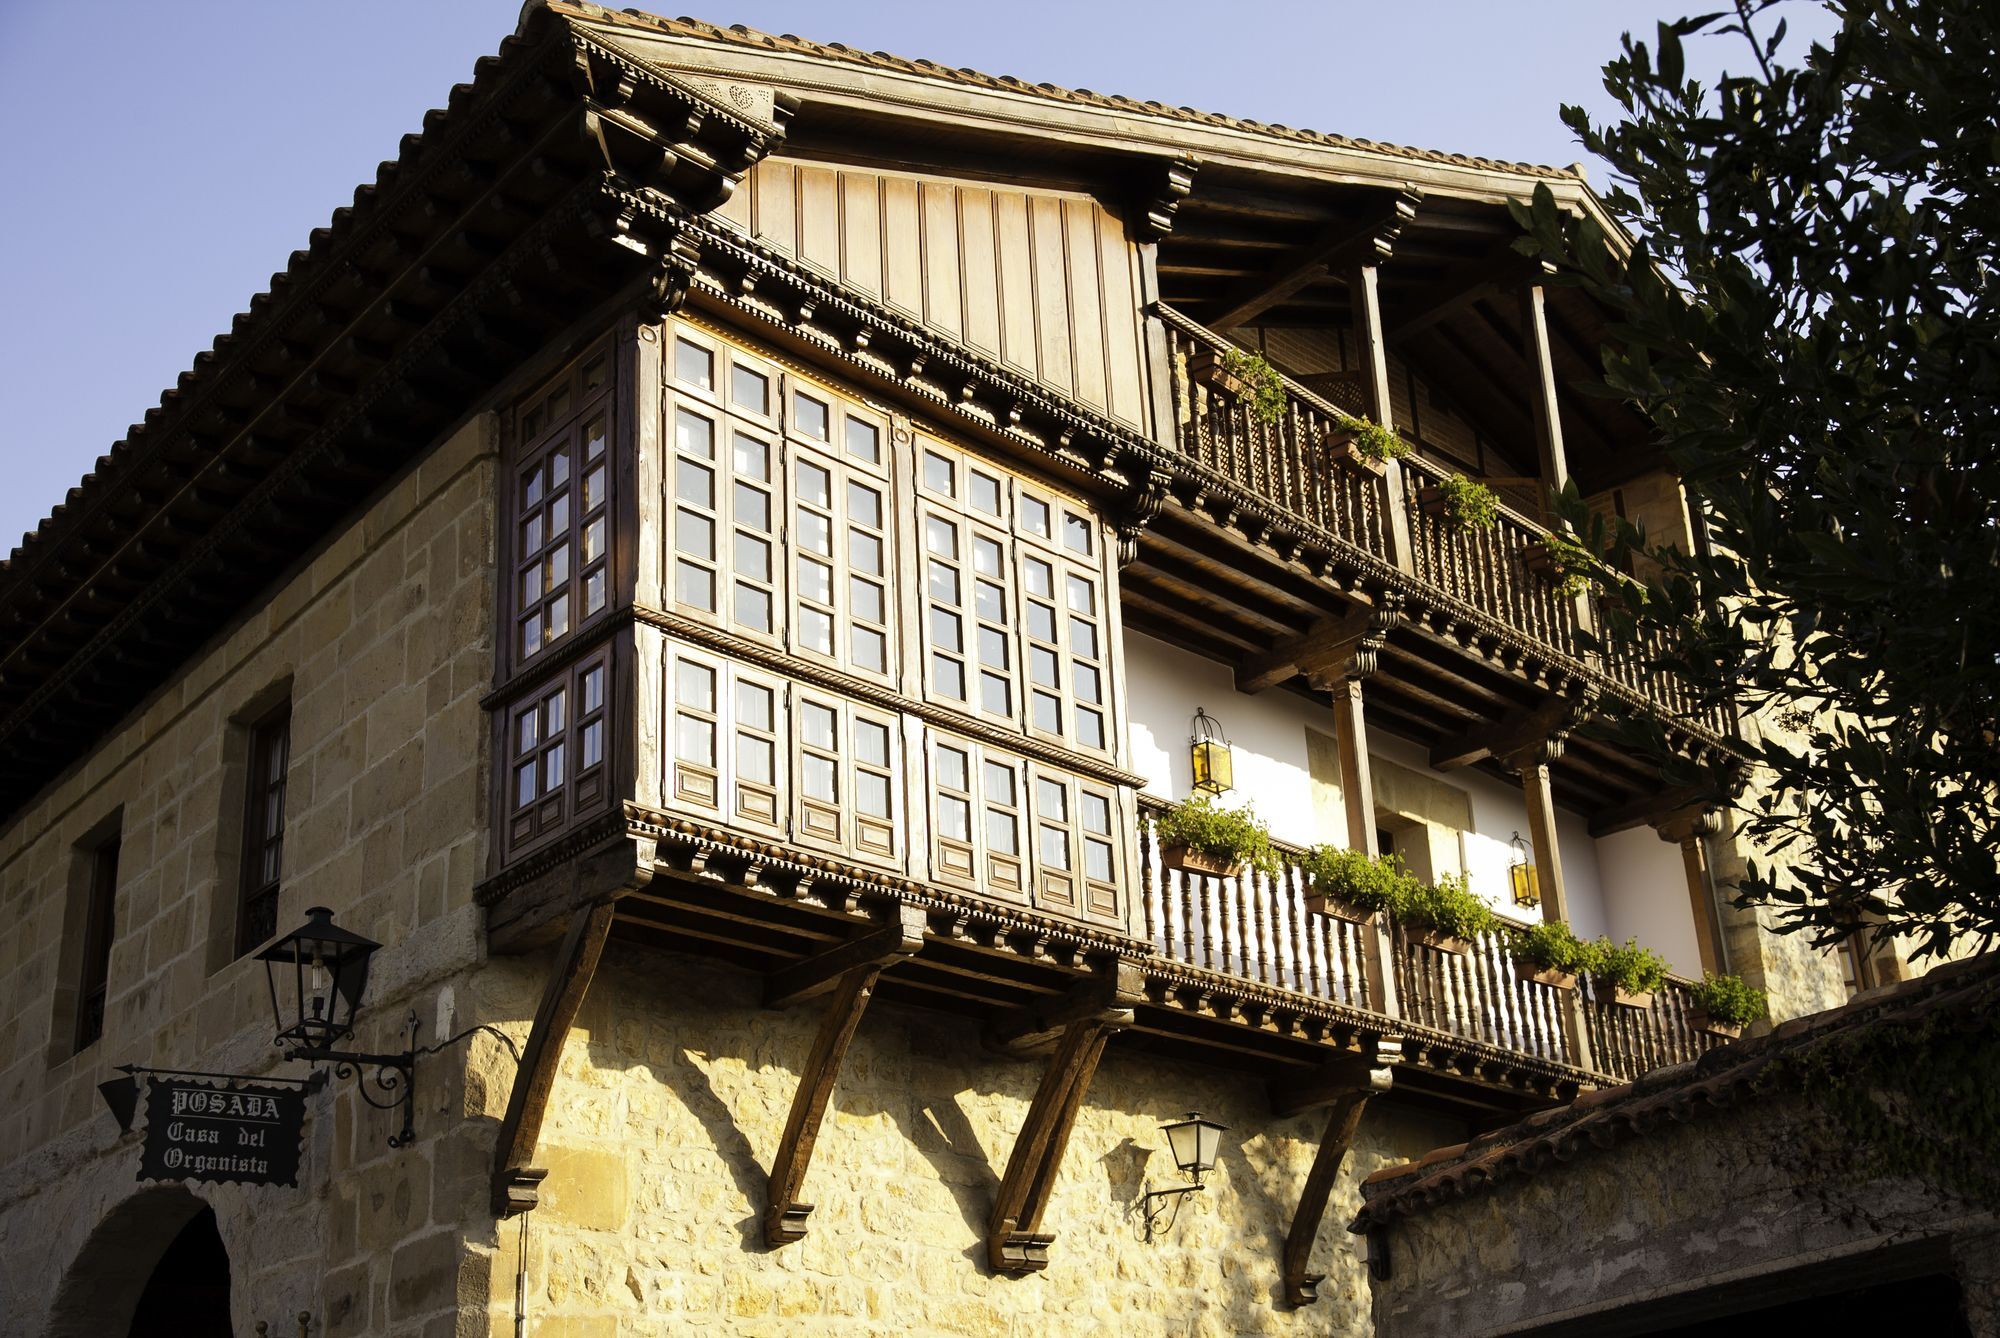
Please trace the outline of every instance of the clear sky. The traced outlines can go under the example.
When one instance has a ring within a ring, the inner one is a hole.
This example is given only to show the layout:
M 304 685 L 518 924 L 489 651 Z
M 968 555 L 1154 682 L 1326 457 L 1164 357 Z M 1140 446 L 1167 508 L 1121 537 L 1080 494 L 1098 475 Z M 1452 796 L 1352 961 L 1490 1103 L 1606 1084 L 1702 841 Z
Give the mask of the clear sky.
M 0 552 L 35 524 L 157 398 L 376 167 L 517 23 L 516 0 L 93 0 L 87 4 L 0 0 L 0 260 L 0 457 L 10 465 L 0 499 Z M 1556 112 L 1563 101 L 1608 110 L 1598 73 L 1627 29 L 1650 34 L 1657 19 L 1723 7 L 1708 0 L 1269 0 L 1259 3 L 908 0 L 839 4 L 778 0 L 718 0 L 700 17 L 987 71 L 1362 137 L 1558 165 L 1582 156 Z M 1827 32 L 1823 11 L 1792 3 L 1791 28 Z

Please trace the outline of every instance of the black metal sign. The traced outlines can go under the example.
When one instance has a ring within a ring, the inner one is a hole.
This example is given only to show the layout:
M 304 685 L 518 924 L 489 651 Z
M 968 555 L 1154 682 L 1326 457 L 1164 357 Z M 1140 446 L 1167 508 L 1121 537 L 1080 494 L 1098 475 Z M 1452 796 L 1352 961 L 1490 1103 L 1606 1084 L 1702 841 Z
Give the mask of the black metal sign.
M 204 1081 L 190 1077 L 147 1077 L 146 1127 L 138 1179 L 297 1186 L 305 1109 L 305 1091 L 298 1085 L 280 1086 L 236 1080 Z

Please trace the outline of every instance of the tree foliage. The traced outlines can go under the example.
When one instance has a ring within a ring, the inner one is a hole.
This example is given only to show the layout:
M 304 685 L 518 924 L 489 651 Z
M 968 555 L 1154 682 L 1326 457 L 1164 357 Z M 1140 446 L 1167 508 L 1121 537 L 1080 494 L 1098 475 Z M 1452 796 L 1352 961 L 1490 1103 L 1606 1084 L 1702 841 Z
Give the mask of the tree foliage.
M 1619 582 L 1607 633 L 1655 646 L 1655 667 L 1691 680 L 1707 703 L 1733 699 L 1746 717 L 1752 785 L 1735 799 L 1740 823 L 1770 857 L 1739 881 L 1739 901 L 1776 904 L 1779 926 L 1830 942 L 1865 917 L 1914 938 L 1919 955 L 2000 930 L 2000 313 L 1994 309 L 2000 194 L 2000 11 L 1987 0 L 1831 0 L 1838 33 L 1801 54 L 1784 47 L 1783 5 L 1741 0 L 1734 11 L 1661 24 L 1653 47 L 1629 37 L 1604 74 L 1623 118 L 1597 126 L 1577 107 L 1562 115 L 1617 176 L 1605 206 L 1637 241 L 1560 210 L 1546 189 L 1516 212 L 1531 234 L 1520 247 L 1557 264 L 1559 281 L 1584 285 L 1614 311 L 1600 392 L 1629 401 L 1647 417 L 1706 522 L 1710 542 L 1694 554 L 1651 548 L 1659 575 L 1646 585 Z M 1662 732 L 1634 717 L 1616 727 L 1669 765 L 1670 779 L 1725 796 L 1742 777 L 1672 759 Z M 1685 40 L 1732 42 L 1747 70 L 1705 86 L 1685 75 Z M 1614 560 L 1648 543 L 1632 526 L 1592 524 L 1573 490 L 1558 508 Z

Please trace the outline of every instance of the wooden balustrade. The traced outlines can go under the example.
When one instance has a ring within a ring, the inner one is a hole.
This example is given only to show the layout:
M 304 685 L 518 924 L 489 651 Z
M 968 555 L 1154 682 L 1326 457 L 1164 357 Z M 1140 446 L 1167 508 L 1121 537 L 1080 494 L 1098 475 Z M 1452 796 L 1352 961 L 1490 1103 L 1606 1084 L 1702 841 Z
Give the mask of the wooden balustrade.
M 1652 1068 L 1696 1058 L 1720 1040 L 1693 1026 L 1690 982 L 1671 977 L 1646 1009 L 1619 1005 L 1586 979 L 1574 1003 L 1562 989 L 1539 981 L 1509 952 L 1505 932 L 1480 936 L 1468 954 L 1439 949 L 1398 926 L 1389 935 L 1398 1014 L 1407 1022 L 1557 1063 L 1577 1065 L 1565 1024 L 1566 1011 L 1579 1004 L 1594 1071 L 1626 1081 Z M 1164 805 L 1147 798 L 1140 803 L 1138 864 L 1144 936 L 1159 955 L 1185 965 L 1379 1013 L 1384 1011 L 1368 985 L 1376 935 L 1372 927 L 1306 908 L 1310 882 L 1299 866 L 1304 849 L 1277 842 L 1282 864 L 1276 875 L 1251 870 L 1226 878 L 1168 869 L 1161 863 L 1155 825 Z

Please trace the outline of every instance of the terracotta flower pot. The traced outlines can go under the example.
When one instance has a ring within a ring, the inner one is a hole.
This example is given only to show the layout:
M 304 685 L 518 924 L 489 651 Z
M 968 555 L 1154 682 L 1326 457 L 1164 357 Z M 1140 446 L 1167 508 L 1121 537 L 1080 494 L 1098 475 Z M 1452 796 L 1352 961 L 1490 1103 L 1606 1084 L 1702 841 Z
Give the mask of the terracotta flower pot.
M 1610 980 L 1598 979 L 1595 983 L 1595 994 L 1600 1001 L 1608 997 L 1615 1005 L 1636 1009 L 1650 1009 L 1654 1000 L 1654 993 L 1650 991 L 1642 992 L 1634 992 L 1623 989 Z
M 1311 913 L 1325 915 L 1358 925 L 1368 925 L 1374 920 L 1374 912 L 1359 910 L 1336 896 L 1309 887 L 1304 895 L 1305 909 Z
M 1722 1038 L 1735 1039 L 1741 1036 L 1743 1029 L 1741 1025 L 1722 1022 L 1713 1018 L 1701 1007 L 1692 1007 L 1689 1011 L 1688 1018 L 1690 1025 L 1699 1031 Z
M 1223 355 L 1219 351 L 1204 349 L 1190 355 L 1187 366 L 1190 378 L 1234 399 L 1243 397 L 1248 389 L 1247 383 L 1227 369 Z
M 1577 974 L 1550 967 L 1544 967 L 1526 958 L 1515 957 L 1516 971 L 1524 978 L 1561 990 L 1574 990 L 1577 985 Z
M 1457 955 L 1469 955 L 1476 947 L 1471 941 L 1425 927 L 1409 926 L 1406 931 L 1412 941 L 1424 944 L 1440 951 Z
M 1183 844 L 1172 844 L 1161 848 L 1160 857 L 1163 868 L 1195 875 L 1228 878 L 1240 874 L 1244 866 L 1241 860 L 1232 861 L 1203 851 L 1195 850 Z
M 1322 441 L 1336 467 L 1346 472 L 1379 477 L 1386 473 L 1386 462 L 1372 458 L 1360 449 L 1356 434 L 1350 430 L 1331 429 Z

